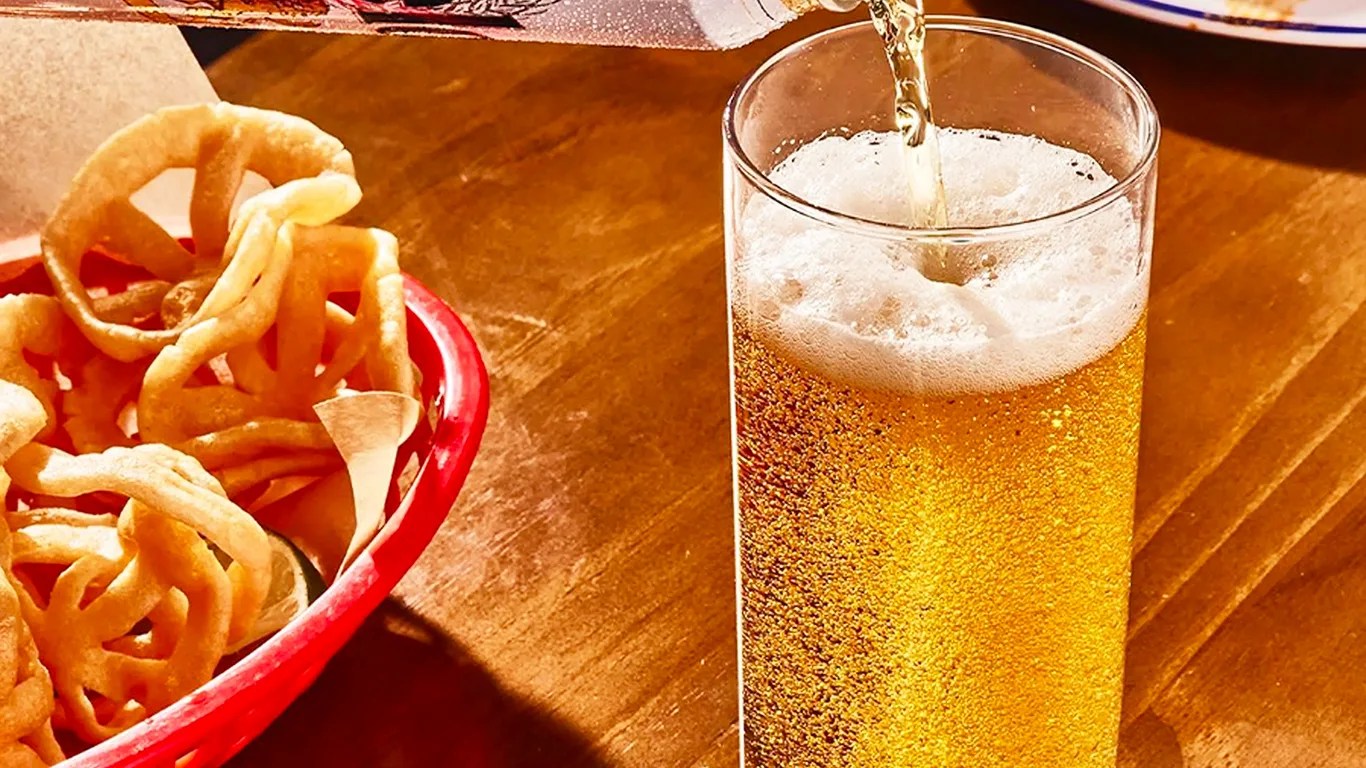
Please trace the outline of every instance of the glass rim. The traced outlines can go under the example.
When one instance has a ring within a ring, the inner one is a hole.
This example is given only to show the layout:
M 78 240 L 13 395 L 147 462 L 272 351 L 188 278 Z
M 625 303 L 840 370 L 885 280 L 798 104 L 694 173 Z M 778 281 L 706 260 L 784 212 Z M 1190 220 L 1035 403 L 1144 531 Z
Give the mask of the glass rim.
M 968 242 L 1024 237 L 1086 217 L 1123 197 L 1145 180 L 1157 159 L 1161 127 L 1153 101 L 1137 79 L 1111 59 L 1090 48 L 1063 37 L 1017 23 L 971 16 L 930 14 L 926 16 L 927 31 L 944 30 L 992 35 L 1031 44 L 1071 58 L 1105 75 L 1133 99 L 1139 113 L 1137 127 L 1142 147 L 1138 158 L 1126 174 L 1104 190 L 1075 205 L 1034 218 L 984 226 L 932 228 L 914 227 L 863 218 L 812 203 L 772 181 L 751 159 L 740 145 L 735 123 L 739 102 L 769 70 L 813 43 L 872 25 L 870 19 L 829 28 L 790 44 L 768 58 L 736 86 L 724 109 L 722 122 L 726 156 L 743 175 L 770 198 L 792 211 L 826 225 L 881 239 Z

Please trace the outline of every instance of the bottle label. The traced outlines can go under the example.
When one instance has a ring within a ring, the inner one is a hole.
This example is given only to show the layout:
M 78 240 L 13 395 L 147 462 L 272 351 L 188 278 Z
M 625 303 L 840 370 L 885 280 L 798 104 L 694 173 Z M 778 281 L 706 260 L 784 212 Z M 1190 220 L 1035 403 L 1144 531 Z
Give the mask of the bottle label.
M 433 27 L 463 32 L 471 36 L 479 36 L 479 30 L 524 30 L 533 19 L 546 13 L 562 0 L 452 0 L 448 2 L 429 2 L 425 0 L 389 0 L 385 3 L 371 0 L 327 0 L 344 10 L 353 13 L 368 26 L 372 26 L 376 32 L 438 32 Z
M 501 38 L 523 37 L 523 31 L 536 29 L 543 17 L 555 15 L 556 8 L 567 0 L 86 0 L 80 4 L 59 0 L 0 0 L 0 15 L 70 16 L 74 10 L 87 17 L 125 21 L 146 21 L 205 26 L 264 28 L 303 28 L 355 32 Z
M 302 29 L 373 34 L 392 34 L 678 48 L 725 48 L 753 40 L 794 16 L 785 3 L 796 0 L 533 0 L 0 0 L 0 15 L 92 18 L 109 21 L 151 21 L 196 26 L 272 29 Z

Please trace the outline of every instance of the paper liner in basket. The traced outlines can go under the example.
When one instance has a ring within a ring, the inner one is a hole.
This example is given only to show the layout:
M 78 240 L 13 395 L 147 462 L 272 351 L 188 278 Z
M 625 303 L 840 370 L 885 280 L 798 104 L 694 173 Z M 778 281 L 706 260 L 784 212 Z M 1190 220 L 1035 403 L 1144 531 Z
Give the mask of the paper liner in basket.
M 118 25 L 88 22 L 0 18 L 0 120 L 0 261 L 29 257 L 37 252 L 36 234 L 83 162 L 106 137 L 138 118 L 163 106 L 217 101 L 216 94 L 175 27 L 159 25 Z M 142 191 L 134 202 L 170 227 L 184 220 L 192 176 L 181 173 L 164 176 Z

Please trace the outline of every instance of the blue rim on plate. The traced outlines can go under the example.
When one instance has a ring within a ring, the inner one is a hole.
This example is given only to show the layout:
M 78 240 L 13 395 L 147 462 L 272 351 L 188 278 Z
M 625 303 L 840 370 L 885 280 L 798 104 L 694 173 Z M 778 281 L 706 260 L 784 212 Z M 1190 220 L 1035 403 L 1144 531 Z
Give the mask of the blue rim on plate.
M 1366 5 L 1354 2 L 1303 2 L 1286 19 L 1280 19 L 1238 15 L 1228 3 L 1193 0 L 1087 0 L 1087 2 L 1131 15 L 1170 25 L 1228 36 L 1292 44 L 1337 47 L 1366 47 Z M 1358 23 L 1342 23 L 1342 16 L 1347 16 Z M 1212 10 L 1211 6 L 1222 7 L 1222 11 Z M 1338 5 L 1337 9 L 1324 7 Z

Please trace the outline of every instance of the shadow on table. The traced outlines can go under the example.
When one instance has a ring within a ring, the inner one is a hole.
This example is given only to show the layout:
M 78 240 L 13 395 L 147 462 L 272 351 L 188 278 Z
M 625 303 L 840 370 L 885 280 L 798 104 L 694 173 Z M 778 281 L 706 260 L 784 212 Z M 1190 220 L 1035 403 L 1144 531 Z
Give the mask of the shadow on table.
M 229 765 L 233 768 L 310 765 L 402 768 L 458 766 L 462 768 L 541 768 L 552 765 L 568 768 L 606 768 L 611 763 L 595 754 L 591 742 L 571 725 L 501 687 L 498 681 L 453 640 L 391 599 L 385 602 L 327 667 L 315 685 L 281 716 L 264 734 Z
M 249 30 L 183 27 L 180 32 L 201 66 L 207 66 L 233 49 L 250 39 L 256 32 Z
M 1177 733 L 1172 727 L 1149 711 L 1124 728 L 1121 734 L 1120 746 L 1117 764 L 1119 768 L 1186 768 L 1187 764 Z
M 1220 37 L 1156 24 L 1084 4 L 1078 0 L 969 0 L 982 15 L 1014 21 L 1060 34 L 1096 49 L 1116 60 L 1143 83 L 1155 102 L 1164 126 L 1218 144 L 1260 155 L 1323 168 L 1366 172 L 1366 142 L 1361 141 L 1361 121 L 1366 118 L 1366 100 L 1362 99 L 1361 83 L 1366 82 L 1366 53 L 1360 51 L 1284 45 Z M 1355 98 L 1359 109 L 1347 110 L 1337 105 Z

